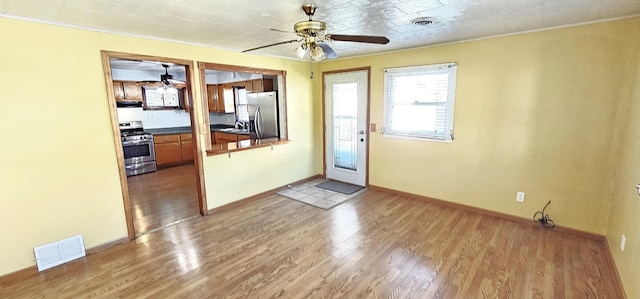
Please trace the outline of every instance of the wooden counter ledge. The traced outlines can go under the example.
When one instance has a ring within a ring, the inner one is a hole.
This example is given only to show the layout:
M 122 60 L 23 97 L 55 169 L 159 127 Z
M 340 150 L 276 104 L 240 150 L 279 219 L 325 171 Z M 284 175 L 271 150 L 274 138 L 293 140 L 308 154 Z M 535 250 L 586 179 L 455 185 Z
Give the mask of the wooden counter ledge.
M 289 143 L 289 140 L 285 139 L 271 138 L 266 139 L 257 139 L 241 140 L 237 142 L 232 142 L 220 144 L 212 144 L 212 150 L 207 151 L 207 156 L 209 156 L 225 154 L 257 148 L 267 147 Z

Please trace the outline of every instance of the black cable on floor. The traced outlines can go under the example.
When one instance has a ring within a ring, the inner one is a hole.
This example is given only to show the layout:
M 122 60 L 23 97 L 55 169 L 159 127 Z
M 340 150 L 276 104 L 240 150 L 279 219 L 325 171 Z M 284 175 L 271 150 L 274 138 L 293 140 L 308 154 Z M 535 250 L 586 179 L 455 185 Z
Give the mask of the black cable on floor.
M 533 216 L 533 220 L 536 221 L 540 222 L 541 225 L 546 228 L 551 228 L 555 227 L 555 223 L 550 219 L 548 214 L 545 214 L 545 212 L 546 208 L 550 205 L 551 201 L 549 201 L 544 207 L 542 211 L 537 211 Z M 540 215 L 540 218 L 536 219 L 536 215 Z

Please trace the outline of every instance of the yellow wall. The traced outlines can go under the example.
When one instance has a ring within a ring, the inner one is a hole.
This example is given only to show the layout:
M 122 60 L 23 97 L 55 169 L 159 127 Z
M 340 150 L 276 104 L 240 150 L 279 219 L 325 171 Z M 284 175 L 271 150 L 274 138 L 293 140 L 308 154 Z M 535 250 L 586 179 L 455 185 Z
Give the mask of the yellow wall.
M 636 67 L 636 71 L 631 89 L 630 103 L 626 119 L 627 124 L 622 134 L 613 190 L 613 196 L 610 209 L 607 236 L 608 241 L 626 290 L 628 298 L 640 298 L 640 274 L 637 270 L 640 266 L 640 198 L 636 190 L 635 185 L 640 183 L 640 117 L 640 59 L 640 47 L 638 38 L 629 40 L 635 42 L 637 54 L 635 60 L 628 63 Z M 625 251 L 620 250 L 620 240 L 623 233 L 626 238 Z M 637 29 L 634 36 L 640 36 Z
M 640 18 L 626 20 L 502 37 L 385 54 L 326 62 L 320 65 L 321 71 L 371 66 L 371 122 L 383 127 L 383 68 L 450 62 L 458 63 L 454 129 L 456 139 L 452 144 L 383 138 L 379 130 L 370 136 L 370 184 L 527 218 L 542 208 L 548 200 L 553 201 L 547 211 L 558 225 L 604 235 L 620 130 L 623 125 L 620 116 L 633 70 L 628 63 L 638 56 L 629 42 L 630 37 L 637 36 Z M 526 192 L 525 203 L 518 203 L 515 199 L 517 190 Z
M 209 190 L 208 204 L 210 208 L 320 173 L 318 149 L 313 115 L 312 82 L 308 77 L 308 64 L 290 60 L 262 57 L 182 44 L 87 31 L 4 18 L 0 18 L 0 38 L 3 42 L 0 58 L 0 126 L 3 131 L 3 141 L 0 147 L 0 233 L 3 245 L 0 261 L 0 275 L 34 265 L 33 247 L 77 234 L 83 234 L 88 248 L 127 237 L 123 205 L 102 66 L 100 50 L 114 51 L 237 65 L 287 70 L 289 133 L 291 143 L 273 148 L 234 154 L 231 159 L 221 156 L 205 158 L 205 181 Z M 285 170 L 273 176 L 276 168 Z M 198 85 L 195 98 L 200 98 Z

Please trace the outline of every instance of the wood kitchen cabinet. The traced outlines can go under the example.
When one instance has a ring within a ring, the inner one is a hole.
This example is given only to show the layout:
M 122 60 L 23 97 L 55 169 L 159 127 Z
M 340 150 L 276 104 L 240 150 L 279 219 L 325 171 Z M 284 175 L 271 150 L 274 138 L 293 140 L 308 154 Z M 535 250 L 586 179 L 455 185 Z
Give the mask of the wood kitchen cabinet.
M 263 79 L 256 79 L 252 80 L 252 91 L 250 92 L 262 92 L 264 91 L 263 86 Z
M 256 79 L 252 80 L 252 91 L 256 93 L 261 92 L 265 92 L 272 91 L 274 90 L 273 81 L 272 79 Z
M 250 93 L 254 92 L 253 80 L 246 80 L 248 81 L 244 81 L 244 86 L 246 90 L 246 92 Z
M 213 84 L 207 84 L 207 100 L 209 112 L 226 113 L 235 113 L 235 108 L 233 90 L 234 85 L 230 84 L 221 84 L 217 85 Z
M 234 95 L 233 90 L 233 85 L 229 84 L 218 85 L 218 104 L 219 112 L 224 113 L 234 113 L 235 111 Z
M 158 168 L 159 168 L 186 163 L 191 163 L 194 159 L 192 137 L 190 133 L 186 133 L 182 134 L 154 135 L 154 147 L 156 155 L 156 163 Z
M 180 134 L 180 141 L 182 156 L 182 163 L 193 162 L 194 160 L 194 155 L 193 146 L 192 135 L 188 133 L 184 133 L 186 134 Z
M 181 88 L 183 89 L 179 89 L 179 96 L 180 94 L 179 103 L 179 107 L 187 112 L 189 112 L 191 104 L 190 96 L 188 90 L 185 88 Z
M 207 84 L 207 99 L 209 110 L 209 112 L 219 112 L 219 100 L 218 85 L 212 84 Z
M 161 168 L 166 166 L 180 164 L 182 161 L 182 152 L 180 142 L 180 136 L 176 134 L 172 134 L 168 135 L 154 135 L 154 147 L 156 155 L 156 163 L 157 167 Z
M 216 131 L 214 135 L 215 135 L 215 143 L 218 144 L 233 142 L 237 142 L 241 140 L 246 140 L 250 139 L 249 136 L 250 135 L 235 134 L 220 132 Z
M 126 81 L 113 81 L 113 85 L 114 93 L 116 101 L 132 101 L 143 102 L 142 83 L 138 82 Z

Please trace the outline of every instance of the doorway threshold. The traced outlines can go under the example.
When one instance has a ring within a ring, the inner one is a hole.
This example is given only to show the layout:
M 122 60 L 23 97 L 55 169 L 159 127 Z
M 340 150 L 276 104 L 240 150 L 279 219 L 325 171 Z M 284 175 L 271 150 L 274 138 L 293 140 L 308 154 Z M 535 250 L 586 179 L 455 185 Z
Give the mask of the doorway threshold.
M 158 228 L 153 229 L 136 235 L 136 238 L 149 234 L 159 231 L 164 229 L 181 223 L 187 221 L 197 218 L 201 217 L 201 215 L 196 215 L 172 222 Z

